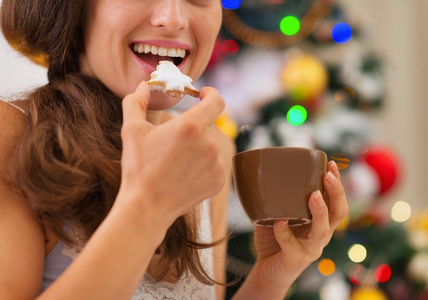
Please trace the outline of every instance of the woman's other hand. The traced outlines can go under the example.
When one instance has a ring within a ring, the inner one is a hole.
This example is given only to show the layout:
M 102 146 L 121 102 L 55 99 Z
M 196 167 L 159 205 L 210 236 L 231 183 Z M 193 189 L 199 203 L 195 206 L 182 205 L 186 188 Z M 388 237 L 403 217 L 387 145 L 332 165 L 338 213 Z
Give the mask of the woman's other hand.
M 324 198 L 319 191 L 313 193 L 309 200 L 309 207 L 313 217 L 311 224 L 294 227 L 289 227 L 287 221 L 276 221 L 273 228 L 256 226 L 254 234 L 254 238 L 257 255 L 256 263 L 247 279 L 249 286 L 253 284 L 253 288 L 243 288 L 248 292 L 252 290 L 253 299 L 283 299 L 290 286 L 296 279 L 310 264 L 321 256 L 323 249 L 329 242 L 334 231 L 349 212 L 344 189 L 340 181 L 340 175 L 336 164 L 331 160 L 328 164 L 328 171 L 325 175 L 323 181 L 325 189 Z

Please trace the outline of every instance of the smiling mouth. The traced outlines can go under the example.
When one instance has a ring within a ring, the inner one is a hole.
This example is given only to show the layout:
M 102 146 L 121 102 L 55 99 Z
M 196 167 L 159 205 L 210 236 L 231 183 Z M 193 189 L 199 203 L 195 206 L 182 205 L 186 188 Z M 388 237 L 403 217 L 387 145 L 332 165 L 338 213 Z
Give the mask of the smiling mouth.
M 186 49 L 177 48 L 173 48 L 161 47 L 152 45 L 144 44 L 134 43 L 130 45 L 131 50 L 141 59 L 153 66 L 158 66 L 159 61 L 166 60 L 173 62 L 177 66 L 181 64 L 183 60 L 187 53 Z

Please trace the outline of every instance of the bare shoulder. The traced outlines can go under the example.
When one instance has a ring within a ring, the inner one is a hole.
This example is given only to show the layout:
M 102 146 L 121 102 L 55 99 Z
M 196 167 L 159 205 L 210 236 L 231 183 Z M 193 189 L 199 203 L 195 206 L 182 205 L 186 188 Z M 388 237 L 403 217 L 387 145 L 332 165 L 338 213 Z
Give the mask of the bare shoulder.
M 4 276 L 0 276 L 0 299 L 23 299 L 36 296 L 40 291 L 44 260 L 45 249 L 44 244 L 44 233 L 40 223 L 30 211 L 29 207 L 19 194 L 7 184 L 7 172 L 0 169 L 2 175 L 0 179 L 0 241 L 8 241 L 0 244 L 0 264 L 2 267 L 2 272 L 7 272 Z M 15 146 L 25 127 L 25 116 L 20 110 L 5 102 L 0 101 L 0 168 L 6 165 Z M 27 288 L 22 289 L 23 285 Z

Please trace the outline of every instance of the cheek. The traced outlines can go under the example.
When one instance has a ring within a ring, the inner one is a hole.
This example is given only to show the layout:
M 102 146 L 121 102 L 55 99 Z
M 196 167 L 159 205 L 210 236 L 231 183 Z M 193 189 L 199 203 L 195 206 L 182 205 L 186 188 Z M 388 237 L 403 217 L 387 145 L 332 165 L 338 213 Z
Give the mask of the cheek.
M 205 69 L 211 57 L 212 53 L 215 43 L 217 37 L 221 26 L 221 14 L 220 17 L 214 18 L 208 20 L 204 19 L 200 19 L 194 31 L 198 33 L 198 51 L 201 52 L 197 55 L 200 55 L 198 72 L 194 78 L 198 78 L 202 73 Z M 201 26 L 202 23 L 205 26 Z

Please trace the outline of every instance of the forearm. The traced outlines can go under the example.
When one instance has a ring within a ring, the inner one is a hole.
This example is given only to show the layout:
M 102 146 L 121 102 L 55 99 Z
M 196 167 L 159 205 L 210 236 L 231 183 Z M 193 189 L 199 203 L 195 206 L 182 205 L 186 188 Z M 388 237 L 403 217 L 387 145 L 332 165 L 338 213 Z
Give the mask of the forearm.
M 157 219 L 160 219 L 157 214 L 149 213 L 142 215 L 127 209 L 120 208 L 111 212 L 93 235 L 77 258 L 59 278 L 41 295 L 38 299 L 115 299 L 130 299 L 135 290 L 137 285 L 147 268 L 155 250 L 162 240 L 166 231 Z

